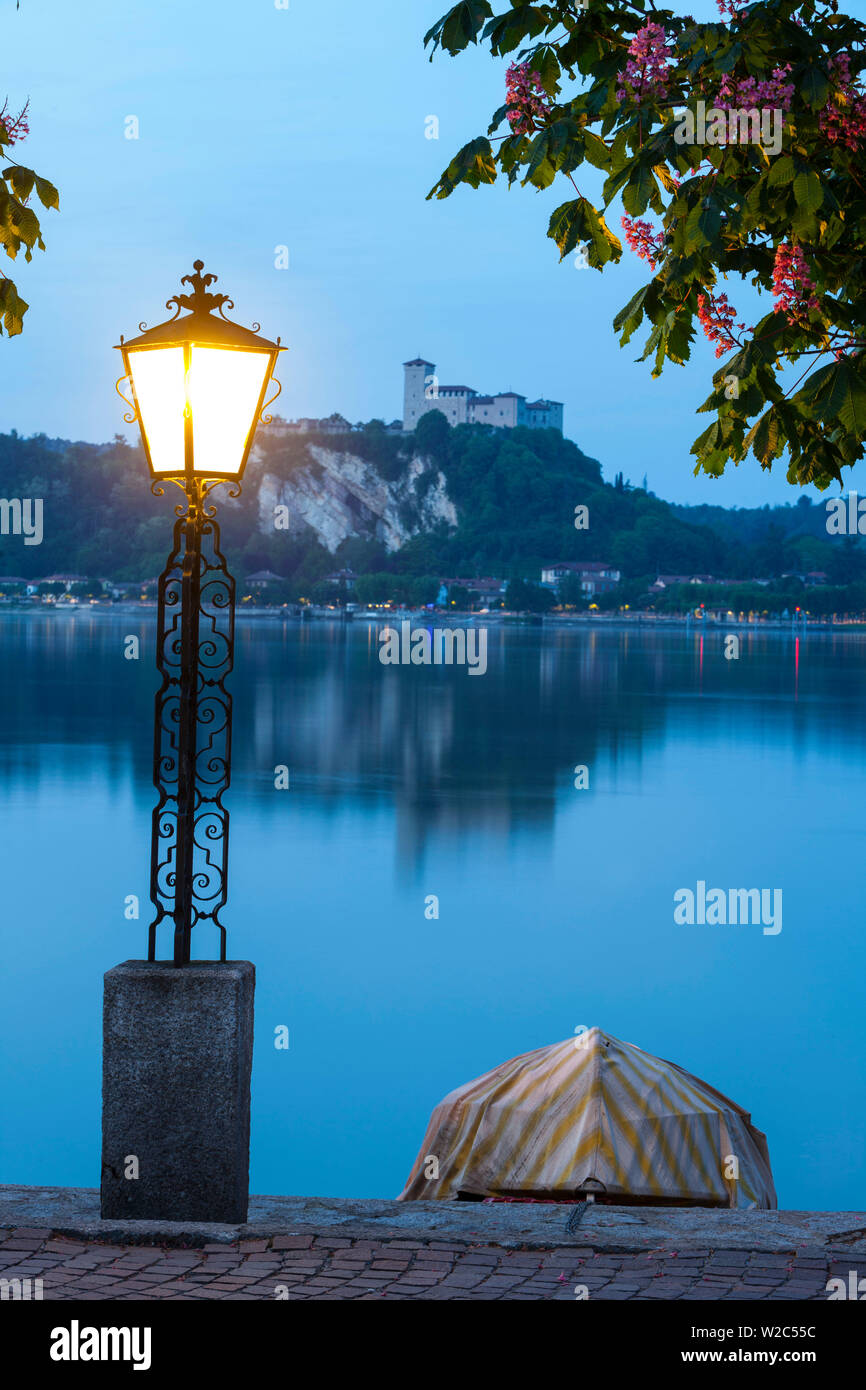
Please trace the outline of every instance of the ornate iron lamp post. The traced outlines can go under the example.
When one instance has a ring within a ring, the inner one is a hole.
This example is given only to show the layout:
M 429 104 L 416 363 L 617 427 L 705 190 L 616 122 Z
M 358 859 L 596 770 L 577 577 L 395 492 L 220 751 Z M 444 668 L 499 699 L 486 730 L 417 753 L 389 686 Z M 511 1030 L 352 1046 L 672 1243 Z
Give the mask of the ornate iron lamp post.
M 176 311 L 171 319 L 119 343 L 125 371 L 116 388 L 131 409 L 124 419 L 139 426 L 155 494 L 163 495 L 166 480 L 180 486 L 187 500 L 177 507 L 172 551 L 159 581 L 157 664 L 163 679 L 155 700 L 154 781 L 160 795 L 152 821 L 151 896 L 157 914 L 149 929 L 148 961 L 156 961 L 156 930 L 166 916 L 174 921 L 173 961 L 177 967 L 189 964 L 192 927 L 208 919 L 220 932 L 220 961 L 226 960 L 226 933 L 218 915 L 225 903 L 228 854 L 228 812 L 221 802 L 230 780 L 231 700 L 224 683 L 233 665 L 235 586 L 222 554 L 215 506 L 207 505 L 210 492 L 223 482 L 237 498 L 256 428 L 281 388 L 273 375 L 281 345 L 226 318 L 223 310 L 234 308 L 230 298 L 209 289 L 218 277 L 204 273 L 201 260 L 181 282 L 191 287 L 166 301 Z M 124 379 L 130 382 L 132 400 L 120 388 Z M 265 400 L 272 379 L 277 390 Z

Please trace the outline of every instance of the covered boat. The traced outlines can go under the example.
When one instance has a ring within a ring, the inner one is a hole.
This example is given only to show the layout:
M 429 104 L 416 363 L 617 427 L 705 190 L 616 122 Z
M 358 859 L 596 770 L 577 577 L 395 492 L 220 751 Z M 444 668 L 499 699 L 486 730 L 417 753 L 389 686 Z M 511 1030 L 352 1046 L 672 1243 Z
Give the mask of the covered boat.
M 450 1093 L 434 1109 L 423 1144 L 399 1200 L 505 1197 L 578 1199 L 592 1193 L 601 1201 L 775 1209 L 777 1204 L 766 1139 L 742 1107 L 677 1064 L 662 1060 L 595 1027 L 580 1035 L 512 1059 Z

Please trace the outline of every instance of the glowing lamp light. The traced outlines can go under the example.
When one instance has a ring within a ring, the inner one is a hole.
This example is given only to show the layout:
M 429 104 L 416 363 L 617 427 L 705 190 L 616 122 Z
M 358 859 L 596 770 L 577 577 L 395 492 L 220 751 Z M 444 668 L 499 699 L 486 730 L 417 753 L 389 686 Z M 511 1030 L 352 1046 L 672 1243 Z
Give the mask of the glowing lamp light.
M 208 291 L 217 276 L 203 273 L 203 262 L 194 262 L 194 275 L 182 277 L 193 289 L 168 299 L 166 307 L 176 306 L 175 317 L 148 330 L 142 323 L 140 336 L 118 343 L 133 396 L 128 423 L 138 422 L 147 461 L 154 478 L 241 480 L 262 412 L 279 394 L 279 385 L 270 400 L 264 401 L 282 347 L 260 335 L 258 323 L 250 330 L 225 318 L 222 306 L 233 307 L 228 296 Z

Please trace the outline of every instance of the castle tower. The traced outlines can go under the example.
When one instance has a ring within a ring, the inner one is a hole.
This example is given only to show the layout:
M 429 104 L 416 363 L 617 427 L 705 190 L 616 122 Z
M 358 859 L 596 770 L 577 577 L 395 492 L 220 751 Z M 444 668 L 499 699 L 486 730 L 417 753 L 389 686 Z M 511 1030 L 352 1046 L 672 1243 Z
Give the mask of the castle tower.
M 431 409 L 437 408 L 435 402 L 431 398 L 435 385 L 435 365 L 423 359 L 417 358 L 404 363 L 404 394 L 403 427 L 404 431 L 413 431 L 422 415 Z

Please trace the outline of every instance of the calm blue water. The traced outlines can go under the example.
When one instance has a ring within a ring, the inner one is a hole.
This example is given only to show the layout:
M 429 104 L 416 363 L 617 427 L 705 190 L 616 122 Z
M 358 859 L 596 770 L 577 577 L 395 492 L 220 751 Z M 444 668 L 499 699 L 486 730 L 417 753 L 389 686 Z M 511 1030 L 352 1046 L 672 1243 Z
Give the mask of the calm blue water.
M 747 1107 L 768 1137 L 781 1207 L 858 1208 L 865 1202 L 864 1042 L 866 753 L 864 636 L 747 634 L 739 661 L 724 660 L 722 633 L 490 629 L 488 674 L 471 678 L 465 670 L 381 666 L 368 625 L 296 624 L 240 622 L 232 690 L 235 696 L 228 955 L 257 963 L 251 1190 L 390 1197 L 403 1186 L 433 1106 L 447 1091 L 507 1058 L 594 1025 L 687 1067 Z M 147 950 L 154 627 L 151 618 L 85 612 L 0 615 L 0 842 L 2 846 L 4 1082 L 0 1129 L 0 1182 L 99 1185 L 102 972 Z M 783 889 L 783 930 L 674 924 L 673 893 L 702 879 L 710 886 Z M 123 659 L 124 635 L 141 634 L 141 661 Z M 126 895 L 141 897 L 141 921 L 124 920 Z M 289 765 L 291 789 L 274 790 L 274 765 Z M 589 766 L 589 790 L 574 789 L 574 765 Z M 290 1028 L 290 1050 L 274 1050 L 274 1028 Z M 440 919 L 425 919 L 426 895 L 440 897 Z

